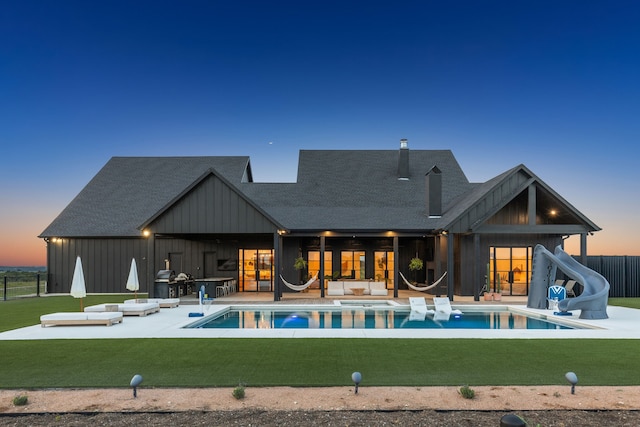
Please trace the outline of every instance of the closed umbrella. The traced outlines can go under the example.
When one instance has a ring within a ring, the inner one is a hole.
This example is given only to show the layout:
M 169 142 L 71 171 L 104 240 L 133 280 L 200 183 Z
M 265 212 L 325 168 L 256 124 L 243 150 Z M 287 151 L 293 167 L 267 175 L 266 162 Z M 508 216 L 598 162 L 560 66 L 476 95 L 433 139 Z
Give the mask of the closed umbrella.
M 82 298 L 86 297 L 86 288 L 84 275 L 80 256 L 78 256 L 76 260 L 75 268 L 72 280 L 72 286 L 71 284 L 70 294 L 75 298 L 80 298 L 80 306 L 82 312 L 83 310 L 83 303 Z
M 134 292 L 135 297 L 137 300 L 137 290 L 139 290 L 139 281 L 136 262 L 134 257 L 132 260 L 129 274 L 126 285 L 126 289 Z

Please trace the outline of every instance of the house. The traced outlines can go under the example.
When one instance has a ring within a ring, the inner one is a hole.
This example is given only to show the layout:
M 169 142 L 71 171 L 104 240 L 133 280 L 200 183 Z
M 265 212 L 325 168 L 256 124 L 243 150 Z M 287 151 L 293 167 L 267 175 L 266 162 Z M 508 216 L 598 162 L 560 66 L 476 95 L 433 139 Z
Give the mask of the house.
M 484 183 L 470 183 L 450 150 L 409 150 L 407 140 L 401 140 L 400 150 L 300 150 L 296 183 L 254 183 L 249 157 L 113 157 L 39 236 L 47 241 L 48 292 L 68 292 L 76 256 L 82 256 L 88 292 L 123 292 L 132 257 L 137 260 L 142 292 L 158 293 L 156 274 L 163 269 L 185 273 L 197 280 L 232 278 L 239 292 L 271 292 L 277 301 L 287 290 L 279 276 L 299 282 L 320 271 L 320 296 L 324 298 L 326 281 L 333 277 L 384 281 L 390 294 L 397 296 L 399 289 L 407 289 L 398 272 L 420 283 L 431 283 L 447 272 L 446 280 L 433 292 L 449 295 L 480 295 L 486 276 L 506 294 L 527 295 L 533 250 L 537 243 L 552 249 L 570 235 L 581 235 L 581 256 L 586 257 L 586 236 L 600 229 L 521 163 Z M 418 257 L 425 263 L 422 270 L 408 271 L 410 259 Z M 308 262 L 305 272 L 294 270 L 294 260 L 301 256 Z

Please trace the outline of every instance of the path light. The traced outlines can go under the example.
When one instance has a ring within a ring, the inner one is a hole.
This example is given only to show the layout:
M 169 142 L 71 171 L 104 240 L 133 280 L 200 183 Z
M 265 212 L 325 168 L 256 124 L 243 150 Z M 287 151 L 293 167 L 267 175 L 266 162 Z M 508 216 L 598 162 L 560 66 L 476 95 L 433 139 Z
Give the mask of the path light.
M 133 389 L 133 397 L 136 398 L 137 396 L 137 387 L 142 383 L 143 379 L 141 375 L 137 374 L 135 375 L 134 375 L 130 383 L 130 385 Z
M 575 386 L 578 382 L 578 380 L 577 375 L 573 372 L 569 372 L 565 374 L 565 378 L 570 382 L 572 386 L 571 389 L 571 394 L 575 394 Z
M 359 393 L 358 392 L 358 387 L 362 379 L 362 376 L 360 372 L 353 372 L 351 378 L 355 385 L 355 394 Z

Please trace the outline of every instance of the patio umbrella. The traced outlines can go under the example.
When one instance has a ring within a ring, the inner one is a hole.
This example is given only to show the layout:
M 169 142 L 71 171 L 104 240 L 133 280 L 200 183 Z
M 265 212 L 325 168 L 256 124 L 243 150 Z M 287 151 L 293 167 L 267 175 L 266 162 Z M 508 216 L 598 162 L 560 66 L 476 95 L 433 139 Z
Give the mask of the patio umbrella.
M 82 298 L 86 297 L 86 288 L 84 275 L 80 256 L 78 256 L 76 260 L 75 268 L 72 280 L 72 283 L 70 291 L 71 296 L 75 298 L 80 298 L 80 306 L 82 312 L 83 310 L 83 303 Z
M 126 289 L 134 292 L 135 299 L 137 299 L 137 290 L 139 290 L 139 281 L 136 262 L 134 257 L 132 260 L 129 274 L 126 285 Z

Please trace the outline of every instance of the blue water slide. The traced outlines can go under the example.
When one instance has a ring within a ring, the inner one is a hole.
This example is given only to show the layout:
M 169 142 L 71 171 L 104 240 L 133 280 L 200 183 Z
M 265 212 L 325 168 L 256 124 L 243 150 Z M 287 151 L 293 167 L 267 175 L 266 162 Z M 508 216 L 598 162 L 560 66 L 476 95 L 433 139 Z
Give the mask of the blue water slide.
M 557 270 L 562 271 L 566 276 L 583 286 L 582 292 L 578 297 L 564 299 L 559 302 L 558 308 L 561 313 L 581 309 L 580 319 L 604 319 L 609 318 L 606 311 L 610 286 L 608 282 L 603 276 L 581 264 L 568 254 L 558 245 L 553 254 L 541 245 L 537 245 L 534 250 L 532 278 L 527 306 L 531 308 L 545 309 L 547 304 L 547 289 L 554 283 Z

